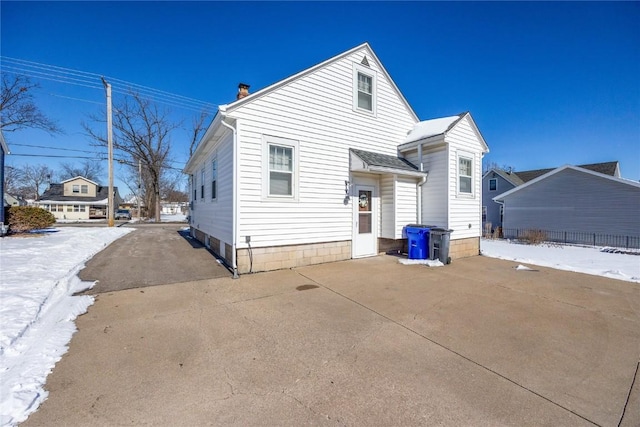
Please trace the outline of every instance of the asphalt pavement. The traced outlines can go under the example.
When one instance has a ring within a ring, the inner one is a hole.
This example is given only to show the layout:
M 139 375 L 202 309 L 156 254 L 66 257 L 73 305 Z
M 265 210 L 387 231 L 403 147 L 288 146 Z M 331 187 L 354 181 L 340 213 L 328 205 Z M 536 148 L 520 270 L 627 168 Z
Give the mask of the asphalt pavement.
M 112 243 L 86 263 L 86 267 L 80 272 L 79 277 L 87 281 L 97 281 L 96 285 L 84 293 L 93 294 L 128 289 L 232 276 L 229 270 L 204 246 L 190 236 L 184 224 L 162 223 L 164 224 L 121 224 L 121 226 L 133 227 L 135 230 Z

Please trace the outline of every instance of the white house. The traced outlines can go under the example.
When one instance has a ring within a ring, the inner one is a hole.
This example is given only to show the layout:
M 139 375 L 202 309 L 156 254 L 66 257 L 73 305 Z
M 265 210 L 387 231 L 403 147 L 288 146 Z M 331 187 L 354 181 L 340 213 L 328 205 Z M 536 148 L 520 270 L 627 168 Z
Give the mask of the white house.
M 190 175 L 190 224 L 192 235 L 226 260 L 236 274 L 292 267 L 376 255 L 382 251 L 402 248 L 402 227 L 412 223 L 432 224 L 452 229 L 450 255 L 453 259 L 478 254 L 481 231 L 481 158 L 488 148 L 469 113 L 421 122 L 368 44 L 365 43 L 249 95 L 247 85 L 241 83 L 237 101 L 222 105 L 183 171 Z

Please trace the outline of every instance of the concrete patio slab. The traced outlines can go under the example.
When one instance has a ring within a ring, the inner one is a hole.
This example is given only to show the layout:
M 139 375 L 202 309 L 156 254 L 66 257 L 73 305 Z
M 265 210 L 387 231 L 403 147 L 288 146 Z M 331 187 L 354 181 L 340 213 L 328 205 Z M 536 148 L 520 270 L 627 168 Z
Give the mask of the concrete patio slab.
M 393 256 L 378 257 L 244 276 L 237 280 L 223 278 L 102 293 L 86 315 L 81 316 L 69 350 L 46 381 L 50 395 L 40 409 L 25 422 L 25 426 L 56 425 L 432 425 L 617 426 L 624 412 L 621 425 L 631 425 L 640 418 L 637 387 L 630 391 L 640 355 L 640 287 L 636 284 L 540 268 L 536 272 L 515 270 L 516 263 L 480 257 L 458 260 L 447 267 L 401 266 Z

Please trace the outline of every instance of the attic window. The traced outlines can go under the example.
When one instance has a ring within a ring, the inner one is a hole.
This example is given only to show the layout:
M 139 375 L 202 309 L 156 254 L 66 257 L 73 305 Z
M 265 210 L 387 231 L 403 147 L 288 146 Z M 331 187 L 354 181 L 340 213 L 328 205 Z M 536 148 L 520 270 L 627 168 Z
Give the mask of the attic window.
M 489 180 L 489 191 L 496 191 L 497 189 L 497 179 L 495 178 L 493 178 Z
M 369 65 L 366 55 L 363 58 L 363 60 L 361 62 L 362 65 L 369 67 Z
M 376 114 L 376 74 L 374 71 L 359 64 L 354 63 L 353 74 L 353 110 L 363 112 Z
M 80 192 L 80 185 L 76 184 L 75 183 L 72 187 L 72 192 L 75 194 Z

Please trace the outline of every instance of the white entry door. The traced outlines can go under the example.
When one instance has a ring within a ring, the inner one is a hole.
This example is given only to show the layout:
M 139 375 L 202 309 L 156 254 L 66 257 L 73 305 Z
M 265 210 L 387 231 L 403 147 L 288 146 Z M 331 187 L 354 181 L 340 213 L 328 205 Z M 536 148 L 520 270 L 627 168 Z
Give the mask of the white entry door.
M 354 207 L 353 218 L 353 229 L 352 252 L 353 258 L 372 256 L 377 255 L 377 221 L 376 208 L 374 202 L 374 195 L 375 187 L 366 185 L 355 185 L 355 196 L 353 202 Z

